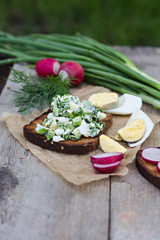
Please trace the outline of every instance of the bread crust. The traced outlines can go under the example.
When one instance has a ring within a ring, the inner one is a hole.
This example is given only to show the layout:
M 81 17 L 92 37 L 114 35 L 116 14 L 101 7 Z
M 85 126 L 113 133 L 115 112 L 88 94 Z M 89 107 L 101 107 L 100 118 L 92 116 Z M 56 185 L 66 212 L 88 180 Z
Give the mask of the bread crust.
M 99 136 L 102 134 L 106 133 L 109 127 L 111 126 L 112 122 L 112 115 L 110 114 L 106 114 L 106 118 L 102 120 L 105 124 L 106 125 L 104 129 L 100 132 L 98 136 L 94 137 L 82 137 L 78 140 L 77 141 L 69 140 L 57 142 L 53 142 L 52 140 L 46 140 L 45 136 L 38 134 L 35 130 L 36 127 L 38 123 L 41 125 L 46 118 L 49 112 L 52 112 L 49 110 L 38 117 L 36 118 L 28 124 L 23 127 L 23 132 L 25 137 L 28 141 L 37 145 L 45 149 L 62 153 L 71 154 L 80 154 L 78 155 L 86 154 L 98 148 L 99 142 Z
M 146 179 L 157 187 L 160 188 L 160 174 L 157 169 L 157 166 L 146 161 L 141 157 L 141 154 L 142 150 L 140 150 L 137 152 L 136 159 L 136 166 L 139 171 L 144 178 L 146 178 Z

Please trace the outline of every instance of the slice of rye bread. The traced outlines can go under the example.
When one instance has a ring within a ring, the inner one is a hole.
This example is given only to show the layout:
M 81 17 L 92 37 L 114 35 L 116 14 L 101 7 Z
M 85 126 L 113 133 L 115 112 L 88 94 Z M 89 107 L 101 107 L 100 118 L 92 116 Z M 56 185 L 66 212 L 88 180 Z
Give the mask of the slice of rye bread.
M 154 185 L 159 188 L 160 188 L 160 173 L 159 173 L 156 165 L 150 163 L 145 161 L 141 156 L 142 149 L 141 151 L 140 149 L 137 153 L 136 158 L 136 166 L 139 171 L 144 178 L 145 178 Z
M 106 125 L 104 129 L 100 132 L 98 136 L 94 137 L 82 137 L 78 140 L 77 141 L 69 140 L 57 142 L 53 142 L 52 140 L 46 140 L 45 136 L 38 134 L 35 130 L 36 127 L 38 123 L 41 125 L 46 118 L 50 110 L 49 111 L 44 113 L 29 123 L 30 124 L 25 125 L 23 129 L 24 135 L 28 141 L 48 150 L 54 151 L 62 153 L 73 154 L 86 154 L 98 148 L 99 142 L 99 136 L 102 134 L 106 133 L 109 127 L 111 126 L 112 122 L 112 115 L 110 114 L 106 114 L 106 118 L 102 120 L 105 124 Z

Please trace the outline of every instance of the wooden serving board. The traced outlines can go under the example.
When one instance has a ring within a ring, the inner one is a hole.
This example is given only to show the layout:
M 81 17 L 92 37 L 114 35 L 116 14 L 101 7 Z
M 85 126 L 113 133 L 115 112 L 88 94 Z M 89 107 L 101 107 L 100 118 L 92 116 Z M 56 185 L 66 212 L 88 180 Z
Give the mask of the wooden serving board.
M 160 174 L 157 169 L 157 166 L 153 164 L 149 163 L 144 160 L 143 159 L 141 156 L 142 149 L 141 151 L 140 149 L 137 153 L 136 160 L 136 164 L 137 168 L 143 177 L 146 178 L 146 179 L 157 187 L 160 188 Z

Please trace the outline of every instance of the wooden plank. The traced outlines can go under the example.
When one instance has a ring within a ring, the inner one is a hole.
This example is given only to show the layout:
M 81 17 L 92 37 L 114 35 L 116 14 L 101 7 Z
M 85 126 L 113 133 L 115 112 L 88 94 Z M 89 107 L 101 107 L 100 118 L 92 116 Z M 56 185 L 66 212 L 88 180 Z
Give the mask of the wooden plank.
M 0 122 L 1 133 L 0 136 L 0 219 L 0 239 L 3 240 L 33 240 L 49 240 L 53 239 L 60 240 L 78 240 L 82 239 L 93 240 L 104 240 L 108 239 L 109 198 L 110 184 L 109 179 L 95 182 L 81 186 L 75 186 L 67 182 L 57 174 L 53 172 L 45 166 L 38 160 L 32 156 L 30 152 L 23 149 L 19 143 L 11 136 L 4 123 Z M 15 89 L 15 85 L 8 81 L 0 97 L 0 115 L 5 111 L 14 112 L 17 110 L 10 101 L 12 98 L 8 88 Z M 15 68 L 23 71 L 28 71 L 25 66 L 16 64 Z
M 160 210 L 159 206 L 160 202 L 160 193 L 159 189 L 154 186 L 141 176 L 135 166 L 135 161 L 129 167 L 129 172 L 127 176 L 121 178 L 117 177 L 111 179 L 111 200 L 110 231 L 110 240 L 122 240 L 126 239 L 133 240 L 137 239 L 138 240 L 157 240 L 160 233 L 159 221 L 160 217 Z M 142 48 L 125 48 L 118 48 L 131 58 L 137 65 L 147 73 L 156 78 L 160 80 L 160 49 Z M 142 149 L 149 146 L 154 146 L 158 143 L 160 143 L 160 125 L 158 125 L 155 130 L 157 138 L 155 142 L 154 142 L 152 137 L 142 145 Z M 159 111 L 148 105 L 144 103 L 143 109 L 145 112 L 152 113 L 159 116 Z

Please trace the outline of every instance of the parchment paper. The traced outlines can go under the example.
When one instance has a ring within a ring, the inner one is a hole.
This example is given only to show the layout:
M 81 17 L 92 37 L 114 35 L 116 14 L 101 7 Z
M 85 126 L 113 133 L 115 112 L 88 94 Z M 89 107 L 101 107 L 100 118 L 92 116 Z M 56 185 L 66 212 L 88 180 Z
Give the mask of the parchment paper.
M 4 113 L 0 119 L 1 121 L 5 121 L 8 128 L 11 133 L 22 145 L 25 149 L 29 149 L 35 156 L 52 170 L 60 174 L 63 178 L 72 183 L 76 185 L 79 185 L 93 181 L 102 179 L 110 177 L 108 175 L 117 176 L 123 176 L 128 173 L 128 169 L 126 165 L 132 162 L 135 158 L 137 152 L 140 148 L 140 146 L 133 148 L 129 148 L 126 143 L 121 143 L 127 150 L 125 156 L 117 170 L 111 174 L 101 174 L 96 172 L 92 166 L 90 162 L 90 155 L 101 153 L 103 151 L 99 148 L 95 151 L 85 155 L 73 155 L 58 153 L 43 149 L 42 148 L 27 141 L 23 135 L 23 126 L 41 114 L 39 111 L 35 111 L 29 115 L 24 117 L 18 114 Z M 86 99 L 92 94 L 97 92 L 110 91 L 105 88 L 101 87 L 95 87 L 86 85 L 77 90 L 73 89 L 71 94 L 78 96 L 81 100 Z M 123 127 L 128 120 L 129 116 L 117 116 L 113 115 L 113 123 L 106 135 L 111 136 L 115 136 L 119 128 Z M 151 119 L 155 125 L 160 119 L 158 116 L 151 115 L 149 116 Z

